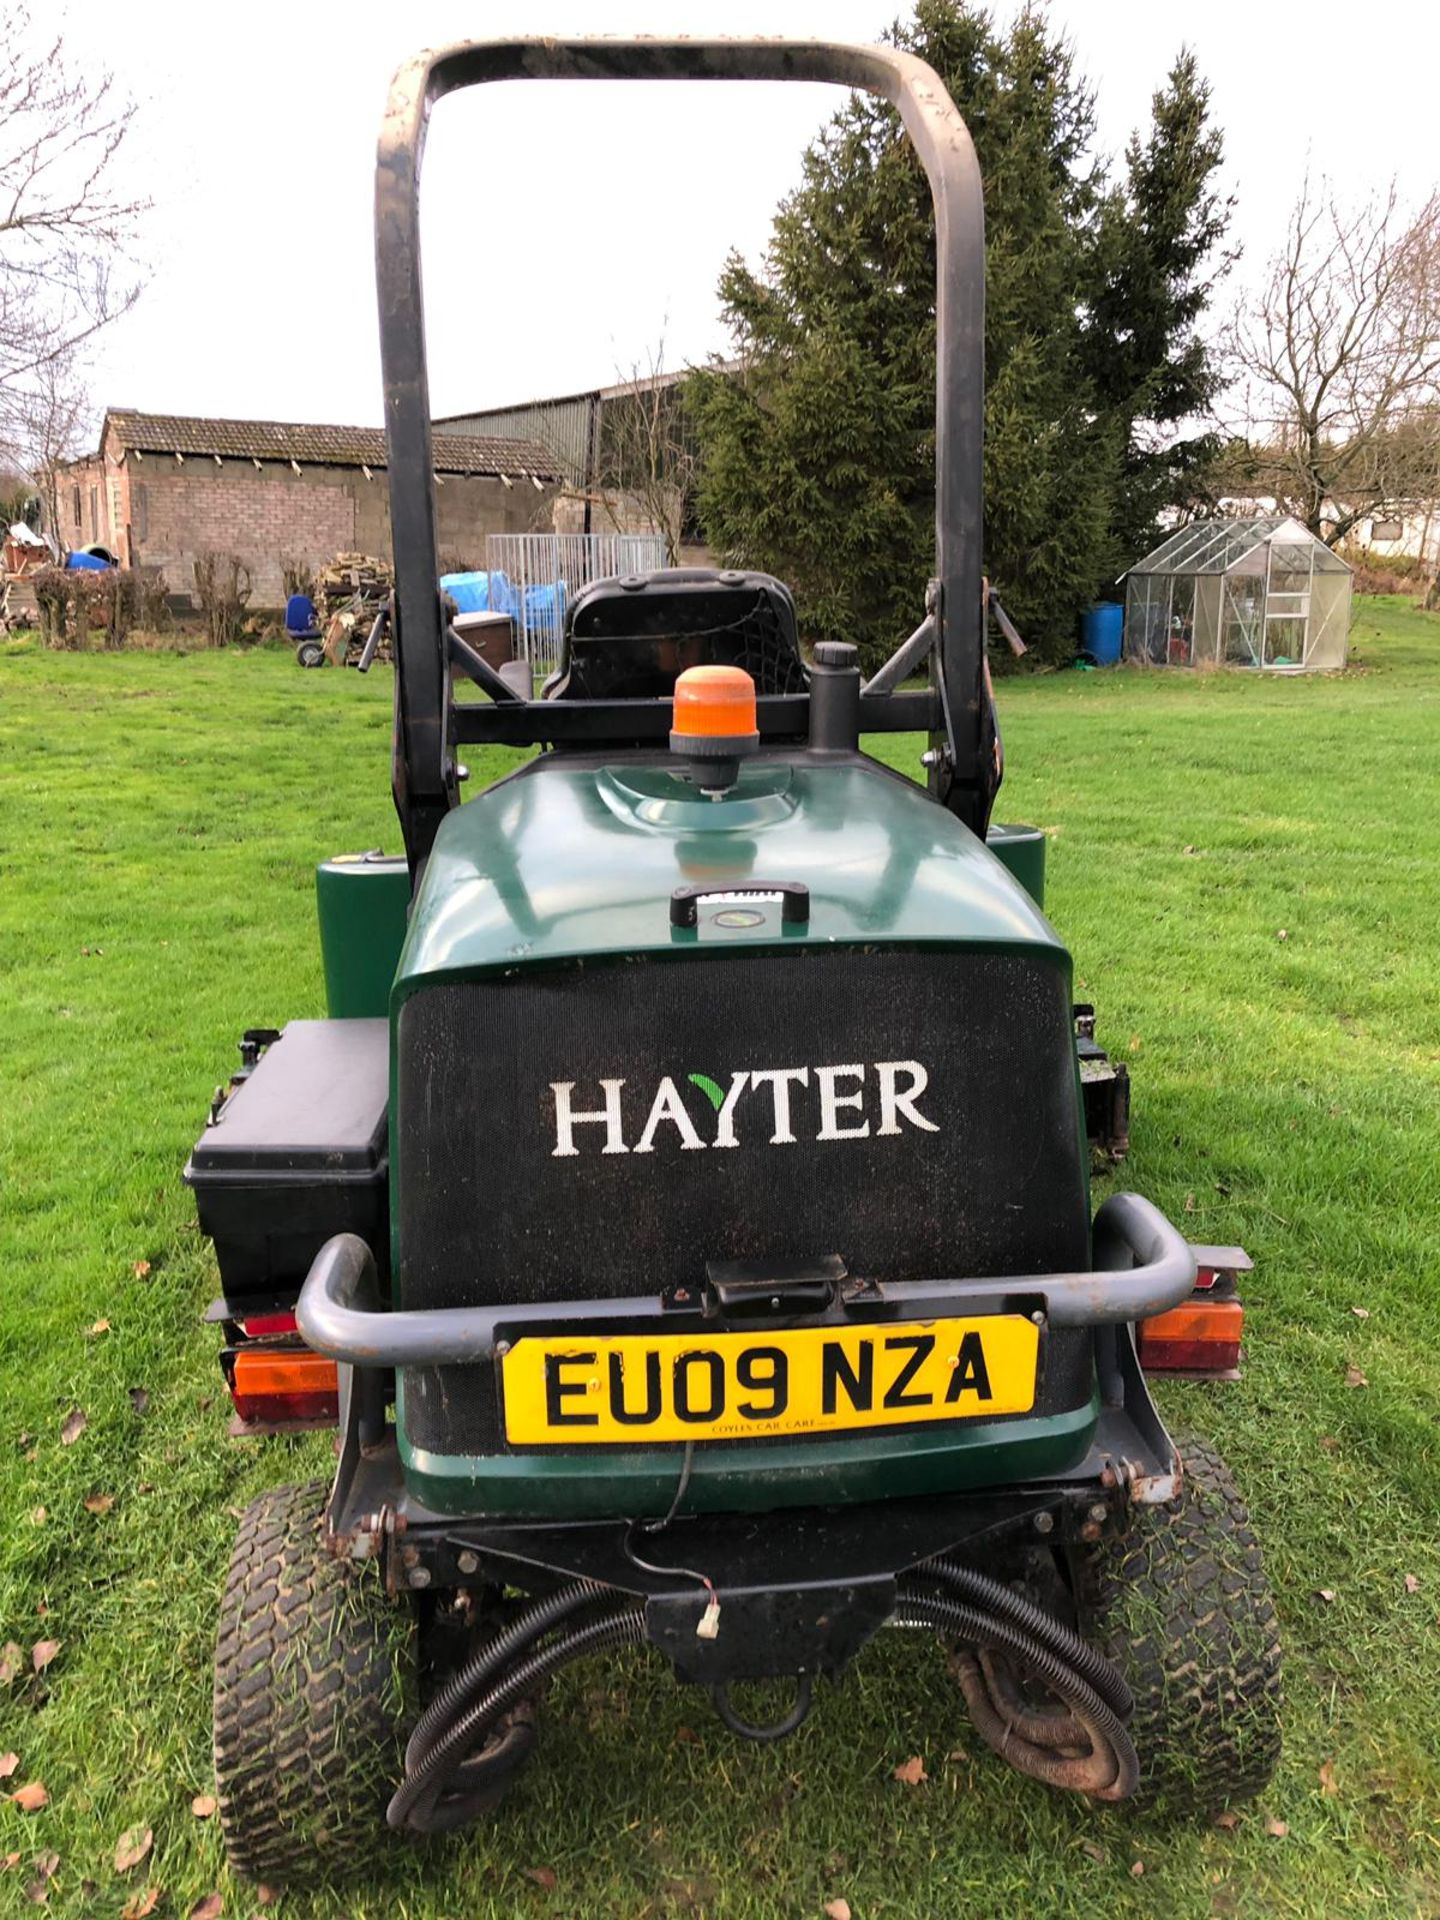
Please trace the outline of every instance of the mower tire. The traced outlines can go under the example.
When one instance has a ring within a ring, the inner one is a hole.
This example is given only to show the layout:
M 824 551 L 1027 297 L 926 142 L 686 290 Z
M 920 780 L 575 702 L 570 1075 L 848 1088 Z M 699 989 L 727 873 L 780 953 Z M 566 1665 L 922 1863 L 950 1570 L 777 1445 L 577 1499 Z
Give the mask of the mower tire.
M 325 655 L 323 644 L 318 640 L 309 639 L 300 641 L 296 648 L 296 659 L 301 667 L 309 669 L 324 667 Z
M 272 1490 L 255 1500 L 242 1518 L 221 1605 L 214 1683 L 214 1758 L 221 1819 L 230 1866 L 239 1874 L 271 1884 L 362 1868 L 386 1840 L 385 1805 L 403 1769 L 403 1733 L 414 1694 L 415 1624 L 408 1602 L 387 1596 L 378 1563 L 337 1560 L 319 1537 L 327 1486 L 314 1482 Z
M 1162 1506 L 1138 1508 L 1124 1536 L 1074 1553 L 1071 1566 L 1081 1633 L 1117 1666 L 1133 1692 L 1136 1708 L 1129 1728 L 1140 1762 L 1140 1784 L 1130 1804 L 1159 1804 L 1208 1816 L 1261 1793 L 1270 1781 L 1280 1758 L 1281 1654 L 1273 1600 L 1246 1507 L 1225 1464 L 1206 1442 L 1187 1435 L 1176 1439 L 1184 1467 L 1180 1498 Z

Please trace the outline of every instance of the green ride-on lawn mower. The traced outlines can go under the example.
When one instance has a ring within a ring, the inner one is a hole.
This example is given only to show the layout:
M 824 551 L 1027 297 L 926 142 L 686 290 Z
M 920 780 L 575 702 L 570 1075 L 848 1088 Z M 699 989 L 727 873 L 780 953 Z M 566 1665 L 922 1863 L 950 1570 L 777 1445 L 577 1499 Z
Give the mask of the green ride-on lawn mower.
M 956 1692 L 933 1703 L 941 1727 L 964 1706 L 988 1745 L 1025 1774 L 1109 1802 L 1138 1794 L 1206 1810 L 1259 1791 L 1277 1764 L 1279 1661 L 1274 1613 L 1244 1505 L 1213 1451 L 1169 1436 L 1146 1389 L 1147 1365 L 1231 1370 L 1238 1352 L 1237 1254 L 1195 1248 L 1145 1199 L 1118 1192 L 1090 1216 L 1086 1104 L 1098 1056 L 1087 1022 L 1077 1038 L 1070 957 L 1041 911 L 1037 835 L 989 825 L 1002 759 L 985 660 L 981 540 L 983 223 L 980 177 L 966 128 L 932 70 L 896 49 L 769 41 L 524 41 L 459 46 L 401 69 L 383 125 L 377 184 L 377 252 L 396 585 L 394 787 L 406 856 L 328 861 L 318 879 L 331 1018 L 251 1031 L 187 1172 L 221 1265 L 225 1368 L 243 1430 L 339 1424 L 335 1481 L 266 1494 L 245 1514 L 223 1598 L 215 1682 L 215 1758 L 228 1853 L 238 1871 L 271 1881 L 351 1868 L 372 1835 L 447 1830 L 491 1809 L 536 1745 L 545 1681 L 577 1657 L 648 1644 L 740 1739 L 779 1739 L 882 1629 L 929 1629 L 948 1643 Z M 762 572 L 679 570 L 593 582 L 570 605 L 562 669 L 541 695 L 488 665 L 448 626 L 439 592 L 418 238 L 419 155 L 432 102 L 472 83 L 530 78 L 826 81 L 883 94 L 898 110 L 930 181 L 937 217 L 936 565 L 917 632 L 863 685 L 852 647 L 824 643 L 803 663 L 787 588 Z M 473 742 L 543 750 L 461 807 L 460 755 Z M 864 755 L 862 734 L 926 733 L 926 790 Z

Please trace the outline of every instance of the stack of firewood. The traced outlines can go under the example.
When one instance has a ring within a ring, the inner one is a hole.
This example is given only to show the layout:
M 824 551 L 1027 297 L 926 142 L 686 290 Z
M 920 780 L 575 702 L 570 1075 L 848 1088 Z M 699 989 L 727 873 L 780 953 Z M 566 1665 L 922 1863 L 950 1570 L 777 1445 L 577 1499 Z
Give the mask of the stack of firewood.
M 345 552 L 317 572 L 313 597 L 321 620 L 340 610 L 354 607 L 355 602 L 378 609 L 391 591 L 392 573 L 389 563 L 361 553 Z

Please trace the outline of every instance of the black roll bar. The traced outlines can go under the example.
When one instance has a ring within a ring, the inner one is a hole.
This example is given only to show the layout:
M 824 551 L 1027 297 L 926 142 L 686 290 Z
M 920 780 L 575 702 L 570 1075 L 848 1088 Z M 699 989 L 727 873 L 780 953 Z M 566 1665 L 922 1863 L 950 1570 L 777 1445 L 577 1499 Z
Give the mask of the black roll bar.
M 931 792 L 969 825 L 983 833 L 993 781 L 988 776 L 981 581 L 984 265 L 983 200 L 979 169 L 970 136 L 940 79 L 925 62 L 895 48 L 784 40 L 536 38 L 467 43 L 419 55 L 397 70 L 380 136 L 376 182 L 376 254 L 396 599 L 394 630 L 397 680 L 394 792 L 412 870 L 427 856 L 440 822 L 459 797 L 450 733 L 450 666 L 437 581 L 436 522 L 419 235 L 419 178 L 428 117 L 435 102 L 452 91 L 486 82 L 523 79 L 762 80 L 830 83 L 880 94 L 898 110 L 930 183 L 937 235 L 936 562 L 926 610 L 935 623 L 931 673 L 943 724 L 932 734 Z M 534 702 L 534 741 L 546 741 L 551 704 Z

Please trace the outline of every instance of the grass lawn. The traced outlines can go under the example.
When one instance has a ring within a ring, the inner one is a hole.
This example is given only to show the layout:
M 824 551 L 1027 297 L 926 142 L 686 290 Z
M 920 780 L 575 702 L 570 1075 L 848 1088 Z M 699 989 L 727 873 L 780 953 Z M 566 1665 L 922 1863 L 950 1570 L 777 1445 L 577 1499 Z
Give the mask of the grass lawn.
M 818 1916 L 839 1895 L 870 1916 L 1437 1915 L 1440 1896 L 1440 622 L 1393 602 L 1365 602 L 1354 635 L 1357 670 L 1317 681 L 1115 673 L 1006 682 L 1001 696 L 1011 770 L 1000 813 L 1050 830 L 1050 912 L 1076 952 L 1078 977 L 1137 1082 L 1134 1148 L 1119 1178 L 1162 1204 L 1198 1240 L 1244 1243 L 1256 1260 L 1243 1382 L 1163 1392 L 1165 1411 L 1215 1437 L 1248 1493 L 1278 1593 L 1288 1658 L 1287 1759 L 1272 1792 L 1231 1829 L 1189 1826 L 1066 1800 L 1008 1773 L 970 1731 L 940 1655 L 910 1635 L 877 1641 L 796 1738 L 775 1748 L 742 1747 L 653 1661 L 575 1668 L 549 1692 L 540 1752 L 497 1827 L 397 1853 L 385 1882 L 282 1900 L 284 1914 L 453 1920 L 462 1915 Z M 50 1803 L 34 1813 L 0 1801 L 0 1914 L 24 1912 L 37 1855 L 56 1853 L 48 1912 L 115 1916 L 136 1889 L 159 1884 L 166 1917 L 219 1889 L 227 1917 L 256 1911 L 255 1891 L 227 1879 L 216 1822 L 192 1815 L 191 1798 L 210 1790 L 209 1691 L 214 1612 L 237 1512 L 260 1487 L 326 1470 L 326 1442 L 230 1443 L 212 1333 L 199 1323 L 216 1277 L 179 1172 L 241 1028 L 323 1011 L 311 870 L 329 852 L 398 843 L 388 797 L 390 676 L 298 672 L 288 653 L 66 656 L 17 645 L 0 657 L 0 1633 L 24 1658 L 0 1692 L 0 1750 L 20 1757 L 4 1788 L 43 1781 Z M 154 1833 L 145 1864 L 118 1875 L 115 1844 L 134 1825 Z M 929 1784 L 900 1786 L 891 1769 L 918 1753 Z M 60 1643 L 42 1674 L 31 1671 L 35 1641 Z

